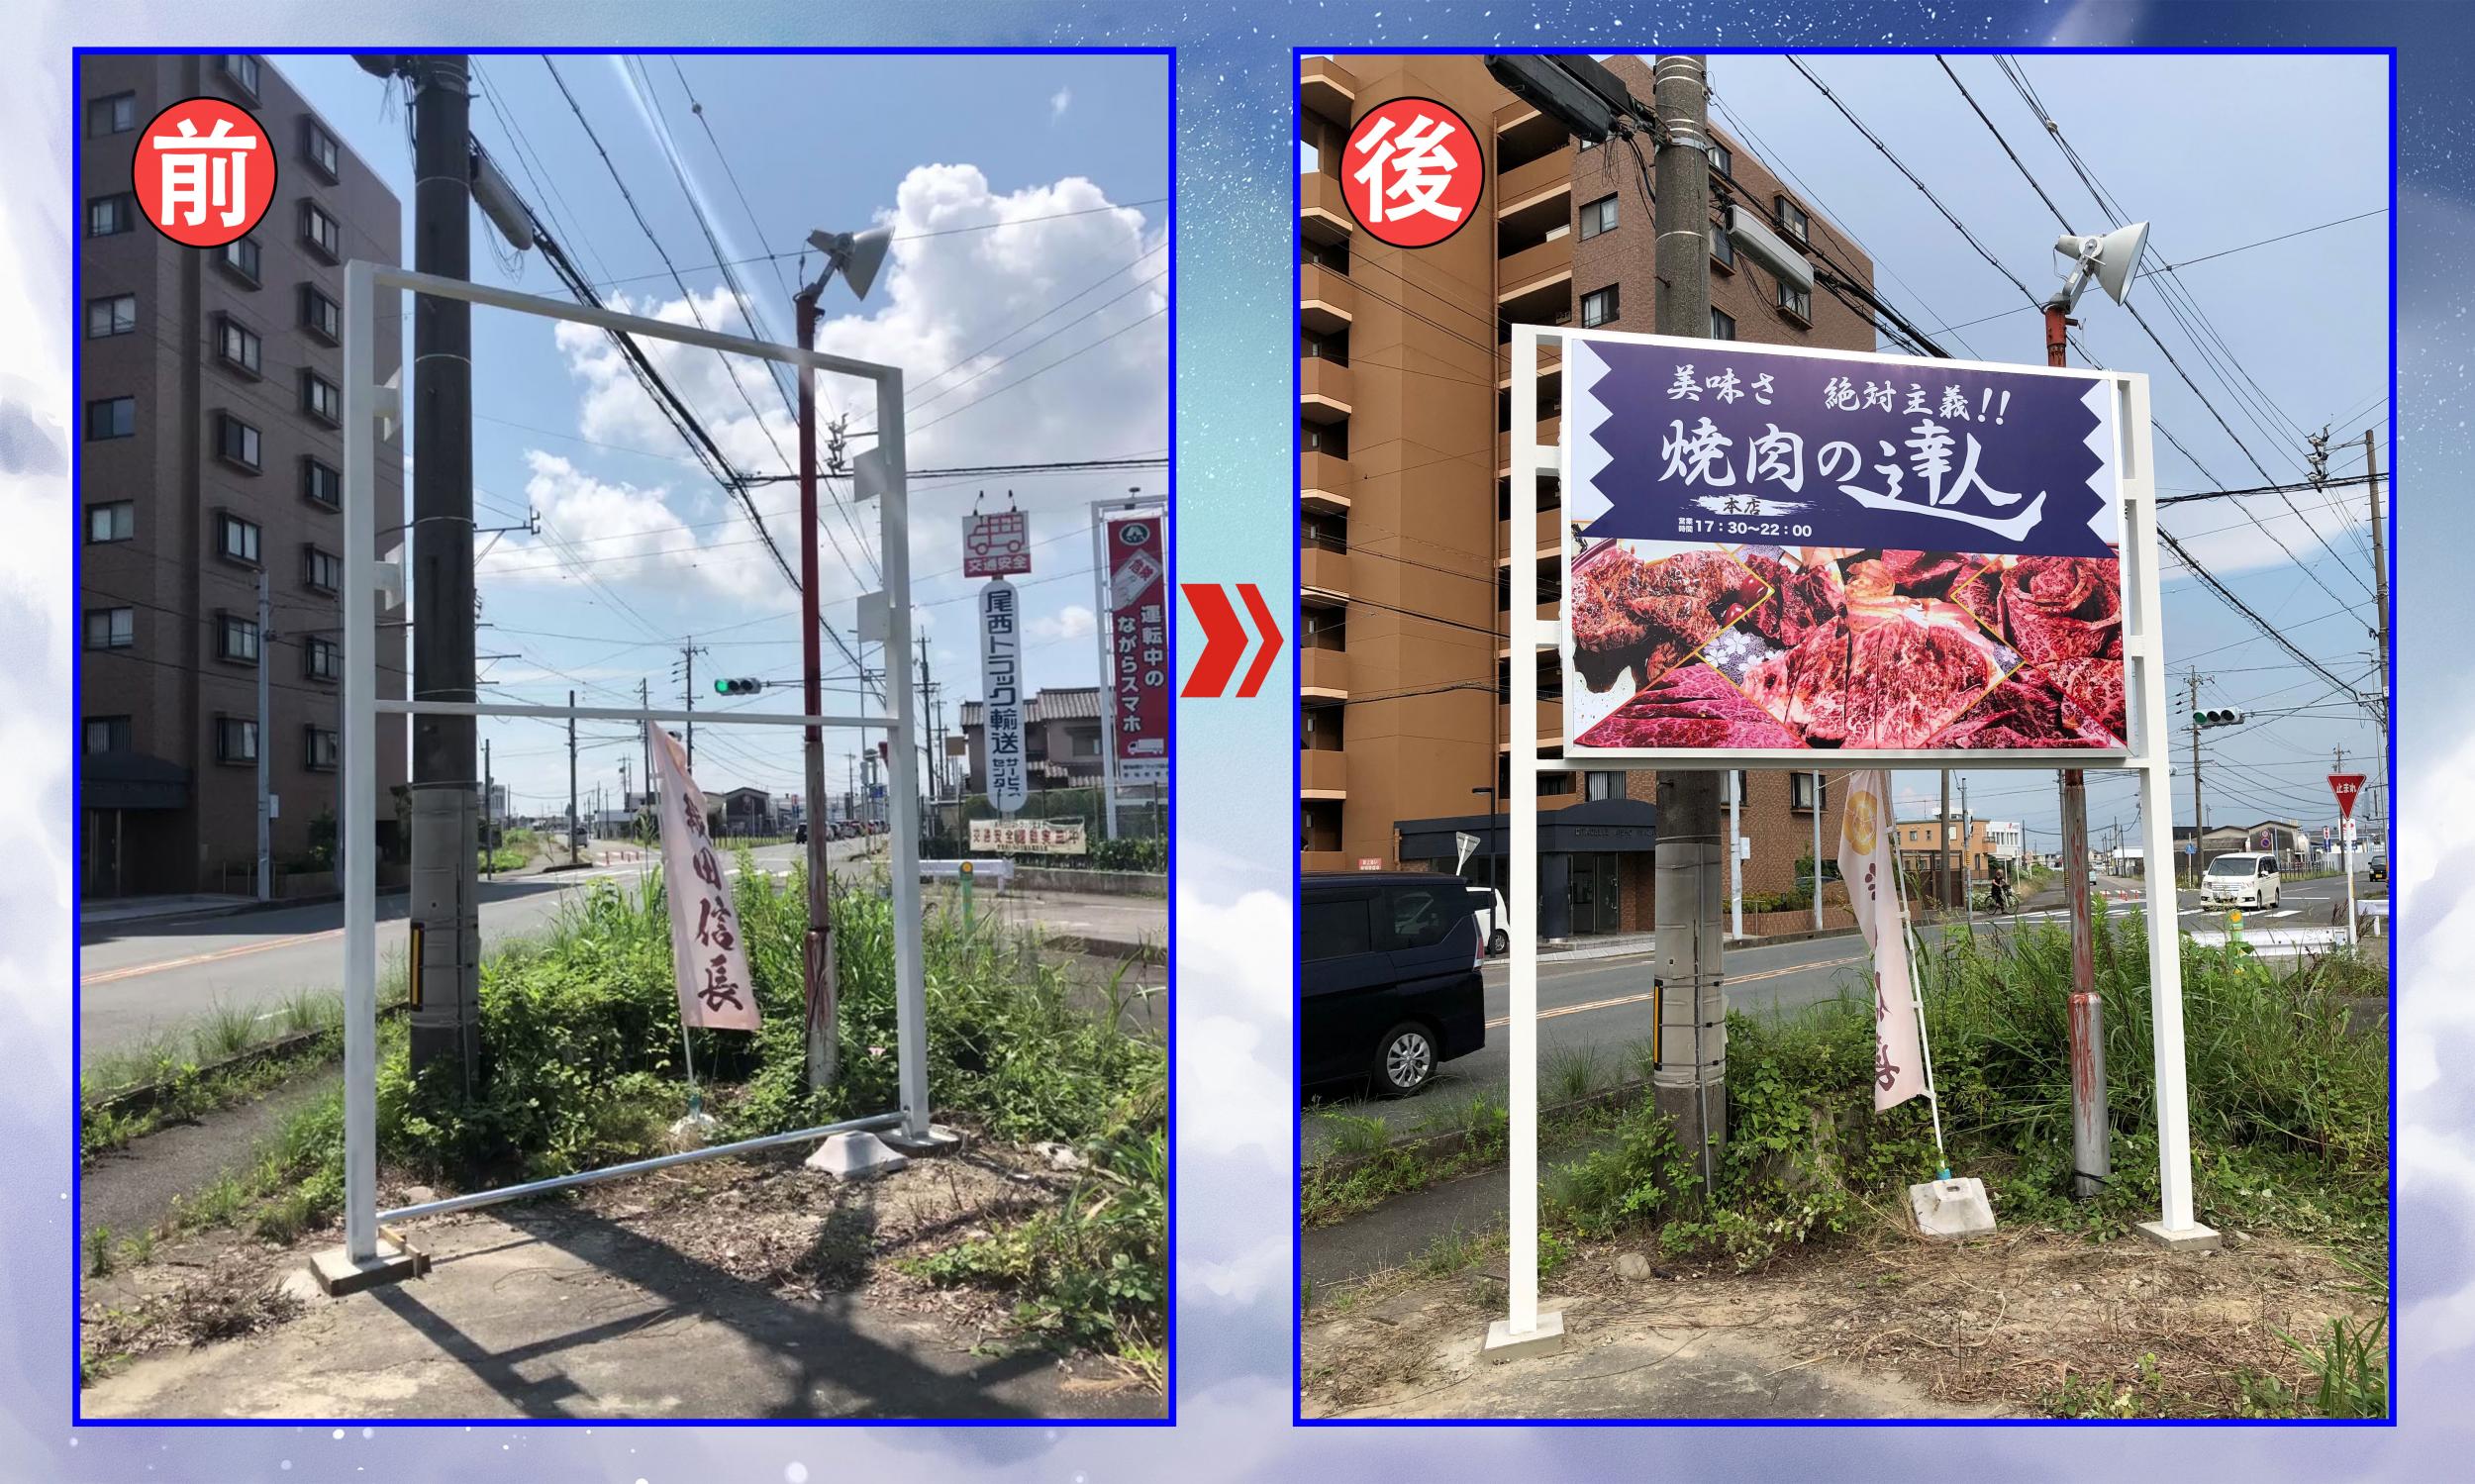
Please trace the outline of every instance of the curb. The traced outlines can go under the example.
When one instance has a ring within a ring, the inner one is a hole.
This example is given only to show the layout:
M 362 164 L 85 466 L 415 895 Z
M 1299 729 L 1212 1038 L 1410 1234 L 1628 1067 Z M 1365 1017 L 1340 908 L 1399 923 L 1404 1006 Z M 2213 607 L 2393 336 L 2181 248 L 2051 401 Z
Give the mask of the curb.
M 1166 960 L 1165 946 L 1158 943 L 1098 938 L 1069 934 L 1043 936 L 1042 946 L 1053 950 L 1124 959 L 1138 958 L 1147 965 L 1164 967 Z

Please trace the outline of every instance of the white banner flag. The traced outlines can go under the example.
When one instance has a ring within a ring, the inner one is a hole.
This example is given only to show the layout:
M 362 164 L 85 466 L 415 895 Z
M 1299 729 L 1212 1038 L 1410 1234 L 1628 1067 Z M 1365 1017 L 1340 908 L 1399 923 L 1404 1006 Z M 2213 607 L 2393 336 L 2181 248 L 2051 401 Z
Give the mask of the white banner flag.
M 666 891 L 669 899 L 675 974 L 683 1023 L 690 1027 L 754 1032 L 759 1021 L 741 931 L 707 827 L 705 798 L 689 775 L 685 752 L 679 742 L 652 722 L 645 723 L 661 804 L 660 834 Z
M 1892 806 L 1889 773 L 1882 769 L 1855 770 L 1848 779 L 1836 859 L 1860 929 L 1872 952 L 1875 967 L 1877 1053 L 1874 1101 L 1879 1112 L 1928 1091 L 1899 884 L 1894 874 L 1899 865 L 1892 844 Z

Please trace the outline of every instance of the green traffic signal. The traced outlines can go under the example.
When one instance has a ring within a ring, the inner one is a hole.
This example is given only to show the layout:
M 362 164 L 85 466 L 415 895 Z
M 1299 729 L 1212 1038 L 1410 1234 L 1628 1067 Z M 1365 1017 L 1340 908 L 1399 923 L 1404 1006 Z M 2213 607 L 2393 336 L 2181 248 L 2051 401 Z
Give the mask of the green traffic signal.
M 762 690 L 764 682 L 756 678 L 725 678 L 714 681 L 715 692 L 719 695 L 729 696 L 756 694 Z

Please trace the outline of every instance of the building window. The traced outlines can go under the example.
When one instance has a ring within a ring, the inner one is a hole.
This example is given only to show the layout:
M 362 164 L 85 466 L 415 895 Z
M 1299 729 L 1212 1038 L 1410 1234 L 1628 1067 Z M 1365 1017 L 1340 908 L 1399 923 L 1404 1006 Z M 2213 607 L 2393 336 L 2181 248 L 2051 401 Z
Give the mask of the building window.
M 341 478 L 339 470 L 314 458 L 304 457 L 302 461 L 302 494 L 310 501 L 332 509 L 341 507 Z
M 1819 775 L 1809 772 L 1792 772 L 1790 776 L 1791 788 L 1791 808 L 1798 811 L 1810 811 L 1827 804 L 1827 783 Z
M 303 655 L 303 672 L 306 678 L 319 681 L 332 682 L 340 679 L 340 647 L 335 641 L 319 638 L 310 638 L 304 641 Z
M 1714 308 L 1711 312 L 1711 323 L 1710 338 L 1714 340 L 1732 341 L 1737 339 L 1736 322 L 1733 317 L 1723 311 Z
M 341 261 L 341 231 L 339 223 L 314 202 L 305 200 L 301 203 L 300 232 L 302 242 L 331 262 Z
M 1580 214 L 1580 238 L 1585 241 L 1615 229 L 1618 224 L 1618 197 L 1612 194 L 1582 206 Z
M 218 319 L 218 355 L 228 365 L 254 378 L 260 373 L 262 345 L 260 337 L 230 315 L 220 315 Z
M 255 720 L 247 718 L 218 715 L 215 719 L 215 757 L 221 763 L 252 763 L 256 760 L 257 733 Z
M 310 283 L 301 284 L 301 301 L 300 320 L 302 327 L 332 345 L 341 342 L 341 305 Z
M 259 630 L 255 622 L 231 613 L 219 613 L 217 617 L 217 658 L 234 663 L 254 665 L 259 659 Z
M 225 268 L 253 288 L 260 282 L 260 249 L 253 238 L 244 237 L 224 246 L 219 251 L 219 260 Z
M 135 425 L 135 397 L 120 397 L 94 401 L 87 403 L 86 435 L 89 440 L 103 440 L 134 437 Z
M 1578 786 L 1578 775 L 1569 771 L 1558 770 L 1551 772 L 1542 772 L 1537 779 L 1538 794 L 1543 797 L 1576 793 Z
M 338 765 L 338 735 L 337 730 L 310 725 L 304 727 L 305 742 L 305 766 L 312 771 L 333 771 Z
M 221 69 L 235 85 L 255 100 L 259 92 L 261 76 L 259 60 L 254 54 L 230 53 L 221 55 Z
M 136 200 L 133 194 L 124 193 L 92 199 L 89 203 L 88 236 L 105 237 L 133 232 L 137 222 Z
M 88 304 L 88 338 L 108 338 L 133 333 L 136 325 L 137 298 L 133 293 L 90 300 Z
M 1714 223 L 1710 229 L 1711 254 L 1713 261 L 1724 269 L 1732 270 L 1735 263 L 1735 252 L 1732 237 L 1723 226 Z
M 216 451 L 219 456 L 253 473 L 260 469 L 260 433 L 256 428 L 227 413 L 218 413 L 216 425 Z
M 1720 175 L 1732 178 L 1732 153 L 1729 147 L 1714 140 L 1709 146 L 1709 154 L 1713 170 Z
M 87 506 L 87 540 L 89 544 L 107 544 L 131 540 L 134 535 L 134 502 L 120 501 Z
M 134 608 L 130 607 L 85 610 L 85 647 L 92 649 L 128 648 L 134 645 Z
M 1584 776 L 1584 794 L 1587 801 L 1618 799 L 1626 797 L 1626 773 L 1622 771 L 1589 771 Z
M 83 722 L 83 750 L 88 753 L 130 750 L 133 746 L 132 718 L 126 715 L 85 718 Z
M 1776 216 L 1783 233 L 1800 244 L 1809 244 L 1810 225 L 1807 213 L 1795 203 L 1783 195 L 1774 196 Z
M 259 563 L 261 532 L 259 526 L 230 513 L 219 511 L 216 516 L 218 552 L 226 559 L 254 566 Z
M 304 151 L 310 163 L 331 181 L 339 179 L 340 148 L 337 139 L 320 125 L 314 118 L 303 115 Z
M 336 554 L 311 545 L 304 547 L 303 581 L 306 586 L 315 591 L 333 593 L 339 589 L 341 577 L 341 561 Z
M 1777 286 L 1777 298 L 1778 306 L 1801 322 L 1810 325 L 1812 318 L 1811 293 L 1809 289 L 1799 288 L 1782 279 Z
M 1585 294 L 1581 302 L 1581 324 L 1585 329 L 1615 322 L 1619 317 L 1619 285 L 1610 285 L 1604 288 Z
M 136 128 L 135 112 L 137 104 L 135 92 L 124 92 L 93 100 L 88 104 L 88 137 L 106 136 L 126 132 Z
M 341 392 L 339 385 L 306 368 L 302 374 L 302 406 L 304 411 L 330 426 L 340 426 L 342 421 Z

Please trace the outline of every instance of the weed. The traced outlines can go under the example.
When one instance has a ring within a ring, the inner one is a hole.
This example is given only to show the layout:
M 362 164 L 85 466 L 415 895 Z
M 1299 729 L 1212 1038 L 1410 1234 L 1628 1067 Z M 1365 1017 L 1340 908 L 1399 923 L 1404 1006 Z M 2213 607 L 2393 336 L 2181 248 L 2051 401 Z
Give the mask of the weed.
M 2357 1322 L 2343 1316 L 2330 1320 L 2326 1337 L 2310 1345 L 2279 1330 L 2278 1337 L 2302 1359 L 2314 1379 L 2309 1402 L 2323 1417 L 2352 1419 L 2383 1418 L 2388 1410 L 2383 1341 L 2386 1330 L 2386 1320 Z
M 88 1276 L 99 1278 L 107 1276 L 114 1270 L 113 1237 L 109 1226 L 99 1224 L 86 1234 Z
M 1546 1057 L 1541 1084 L 1551 1101 L 1569 1103 L 1587 1098 L 1601 1086 L 1603 1077 L 1600 1053 L 1595 1043 L 1584 1042 L 1555 1047 Z
M 1371 1116 L 1333 1111 L 1315 1115 L 1318 1125 L 1328 1132 L 1328 1158 L 1360 1159 L 1375 1155 L 1385 1149 L 1391 1141 L 1391 1130 L 1381 1119 Z

